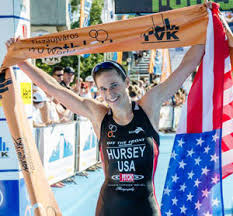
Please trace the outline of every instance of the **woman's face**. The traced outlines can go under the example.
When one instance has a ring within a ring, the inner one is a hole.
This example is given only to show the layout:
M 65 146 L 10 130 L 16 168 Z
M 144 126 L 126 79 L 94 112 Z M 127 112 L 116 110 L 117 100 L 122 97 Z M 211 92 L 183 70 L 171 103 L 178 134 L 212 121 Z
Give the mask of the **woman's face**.
M 113 108 L 120 105 L 123 105 L 125 100 L 128 97 L 127 90 L 129 83 L 128 77 L 124 82 L 121 76 L 119 76 L 117 72 L 113 70 L 110 71 L 101 73 L 101 74 L 96 77 L 96 84 L 99 90 L 100 94 L 106 103 L 108 103 L 111 108 Z

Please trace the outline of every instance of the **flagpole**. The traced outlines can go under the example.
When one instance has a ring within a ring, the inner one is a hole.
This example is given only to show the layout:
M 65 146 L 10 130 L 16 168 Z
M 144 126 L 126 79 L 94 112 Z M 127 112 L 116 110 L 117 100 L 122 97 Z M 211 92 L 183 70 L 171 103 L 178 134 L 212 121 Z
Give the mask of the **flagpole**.
M 85 0 L 80 0 L 80 23 L 79 27 L 82 28 L 84 23 L 84 10 Z M 80 55 L 78 55 L 78 73 L 77 77 L 78 81 L 80 77 L 80 66 L 81 62 Z

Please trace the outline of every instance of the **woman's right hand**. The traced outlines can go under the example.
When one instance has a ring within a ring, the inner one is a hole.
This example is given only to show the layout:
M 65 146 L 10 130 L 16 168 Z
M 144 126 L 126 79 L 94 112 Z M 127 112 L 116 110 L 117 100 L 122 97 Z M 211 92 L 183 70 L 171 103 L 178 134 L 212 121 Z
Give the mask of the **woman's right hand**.
M 16 38 L 11 38 L 7 40 L 5 44 L 7 49 L 8 50 L 12 44 L 16 43 L 19 39 L 20 41 L 20 37 L 14 37 Z

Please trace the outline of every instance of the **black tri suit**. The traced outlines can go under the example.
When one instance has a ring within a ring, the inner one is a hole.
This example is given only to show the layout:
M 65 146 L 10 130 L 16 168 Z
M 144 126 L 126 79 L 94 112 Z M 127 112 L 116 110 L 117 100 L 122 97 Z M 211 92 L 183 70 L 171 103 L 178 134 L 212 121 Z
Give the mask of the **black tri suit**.
M 132 105 L 134 116 L 132 120 L 129 124 L 122 126 L 117 124 L 113 119 L 112 112 L 107 113 L 104 118 L 101 125 L 101 134 L 99 144 L 101 157 L 105 174 L 105 179 L 100 192 L 96 210 L 96 216 L 160 216 L 161 214 L 155 195 L 154 178 L 159 150 L 159 136 L 151 124 L 146 114 L 143 110 L 137 103 L 133 102 Z

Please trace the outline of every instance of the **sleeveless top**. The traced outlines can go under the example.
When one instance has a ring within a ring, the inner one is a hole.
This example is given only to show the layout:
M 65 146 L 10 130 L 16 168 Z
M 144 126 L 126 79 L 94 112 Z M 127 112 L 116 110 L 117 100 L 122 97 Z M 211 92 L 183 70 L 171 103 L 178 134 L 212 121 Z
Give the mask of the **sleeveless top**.
M 101 159 L 102 161 L 105 175 L 105 179 L 100 192 L 96 210 L 96 216 L 157 216 L 161 215 L 155 194 L 154 181 L 154 176 L 157 164 L 159 140 L 159 135 L 154 129 L 146 114 L 143 110 L 136 102 L 131 103 L 134 116 L 131 122 L 126 125 L 118 125 L 113 119 L 111 111 L 105 115 L 101 125 L 101 131 L 99 143 Z

